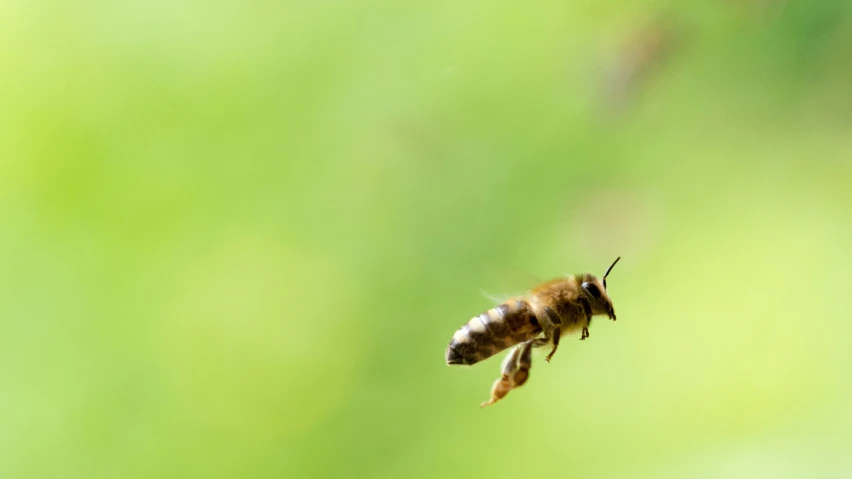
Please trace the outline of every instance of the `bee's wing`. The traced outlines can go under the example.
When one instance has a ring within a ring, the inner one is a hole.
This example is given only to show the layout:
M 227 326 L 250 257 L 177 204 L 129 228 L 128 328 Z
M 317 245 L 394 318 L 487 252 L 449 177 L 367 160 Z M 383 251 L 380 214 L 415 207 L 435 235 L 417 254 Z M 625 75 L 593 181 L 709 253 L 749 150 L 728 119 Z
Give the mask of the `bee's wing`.
M 507 293 L 508 292 L 495 293 L 484 288 L 479 291 L 484 297 L 490 300 L 495 304 L 501 304 L 509 300 L 520 299 L 524 297 L 538 284 L 543 281 L 526 271 L 515 268 L 507 268 L 502 266 L 499 268 L 500 274 L 492 274 L 496 284 L 509 286 L 509 288 L 514 289 L 518 286 L 522 288 L 527 287 L 523 292 Z
M 509 294 L 505 293 L 495 294 L 487 291 L 481 288 L 480 292 L 483 296 L 491 301 L 496 305 L 498 305 L 519 297 L 523 295 L 520 294 Z

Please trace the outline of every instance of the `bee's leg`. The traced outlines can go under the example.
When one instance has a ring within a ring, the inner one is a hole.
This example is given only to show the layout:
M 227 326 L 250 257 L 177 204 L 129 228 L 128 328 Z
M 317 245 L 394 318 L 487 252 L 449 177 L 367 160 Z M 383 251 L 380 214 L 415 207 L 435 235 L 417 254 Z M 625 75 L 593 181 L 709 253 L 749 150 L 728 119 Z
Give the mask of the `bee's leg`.
M 591 306 L 587 300 L 583 298 L 581 302 L 586 318 L 587 323 L 582 329 L 581 336 L 580 340 L 584 340 L 589 337 L 589 333 L 588 328 L 590 326 L 592 318 L 592 313 Z
M 556 351 L 558 346 L 561 335 L 561 329 L 557 327 L 554 330 L 552 334 L 552 341 L 553 347 L 551 351 L 546 358 L 546 361 L 549 362 Z
M 520 353 L 521 345 L 513 349 L 503 362 L 502 366 L 501 377 L 495 381 L 492 387 L 490 400 L 481 404 L 481 408 L 493 404 L 504 397 L 514 386 L 511 378 L 514 372 L 517 368 L 517 360 Z
M 525 383 L 529 376 L 529 371 L 531 367 L 531 360 L 532 350 L 535 340 L 528 341 L 519 346 L 520 352 L 516 369 L 511 377 L 515 387 L 519 387 Z
M 507 395 L 511 390 L 524 384 L 528 377 L 531 364 L 531 354 L 533 341 L 528 341 L 516 347 L 504 361 L 502 368 L 502 374 L 501 378 L 497 379 L 493 385 L 489 401 L 482 403 L 481 408 L 495 403 Z

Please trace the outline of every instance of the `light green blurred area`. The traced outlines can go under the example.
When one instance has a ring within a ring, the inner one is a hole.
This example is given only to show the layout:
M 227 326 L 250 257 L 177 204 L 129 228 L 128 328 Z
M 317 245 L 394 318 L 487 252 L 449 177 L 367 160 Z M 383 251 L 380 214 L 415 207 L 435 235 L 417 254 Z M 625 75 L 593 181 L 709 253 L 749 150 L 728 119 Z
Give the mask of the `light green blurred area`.
M 305 477 L 849 477 L 852 442 L 852 298 L 852 5 L 848 1 L 610 2 L 205 2 L 183 1 L 41 3 L 12 0 L 0 5 L 0 477 Z M 618 254 L 623 257 L 608 280 L 619 321 L 595 320 L 589 341 L 565 338 L 551 365 L 536 356 L 529 383 L 492 408 L 479 409 L 499 371 L 499 357 L 467 369 L 446 367 L 443 349 L 458 326 L 494 304 L 481 294 L 517 293 L 563 272 L 601 272 Z M 630 67 L 658 31 L 666 53 L 637 63 L 643 72 L 621 93 L 607 88 L 613 73 Z

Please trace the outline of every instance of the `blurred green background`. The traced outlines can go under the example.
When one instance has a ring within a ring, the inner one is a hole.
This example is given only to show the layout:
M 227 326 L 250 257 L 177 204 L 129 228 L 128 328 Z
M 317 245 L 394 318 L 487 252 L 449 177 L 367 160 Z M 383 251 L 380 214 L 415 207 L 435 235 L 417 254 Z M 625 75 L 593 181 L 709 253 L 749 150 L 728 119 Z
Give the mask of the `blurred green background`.
M 849 1 L 737 0 L 687 3 L 655 1 L 424 2 L 90 1 L 64 3 L 13 1 L 0 2 L 0 472 L 3 478 L 226 477 L 658 477 L 849 477 L 852 473 L 852 298 L 852 5 Z M 443 349 L 458 326 L 494 304 L 481 291 L 500 296 L 567 272 L 602 272 L 618 254 L 624 257 L 608 280 L 619 321 L 596 320 L 588 342 L 567 337 L 551 365 L 536 356 L 529 383 L 492 408 L 479 410 L 499 369 L 499 357 L 467 369 L 446 367 Z

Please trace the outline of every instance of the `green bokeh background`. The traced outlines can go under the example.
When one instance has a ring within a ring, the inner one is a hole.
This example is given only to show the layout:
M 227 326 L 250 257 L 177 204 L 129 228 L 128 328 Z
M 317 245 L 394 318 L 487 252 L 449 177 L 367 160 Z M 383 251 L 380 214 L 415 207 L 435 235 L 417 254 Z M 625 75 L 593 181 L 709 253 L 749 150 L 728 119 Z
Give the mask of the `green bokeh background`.
M 634 1 L 429 2 L 96 1 L 61 3 L 10 0 L 0 7 L 0 478 L 312 477 L 849 477 L 852 473 L 852 298 L 852 5 L 847 1 L 638 2 Z M 624 257 L 608 280 L 619 321 L 596 320 L 588 342 L 567 337 L 551 365 L 536 357 L 530 382 L 495 407 L 479 410 L 499 369 L 499 357 L 470 368 L 447 368 L 443 351 L 455 328 L 494 303 L 482 294 L 512 294 L 565 271 L 602 272 L 618 254 Z M 606 87 L 634 62 L 640 72 L 621 93 Z M 655 31 L 664 39 L 660 56 L 637 54 Z

